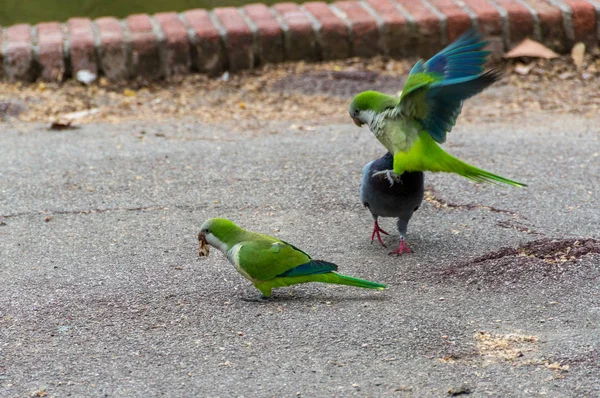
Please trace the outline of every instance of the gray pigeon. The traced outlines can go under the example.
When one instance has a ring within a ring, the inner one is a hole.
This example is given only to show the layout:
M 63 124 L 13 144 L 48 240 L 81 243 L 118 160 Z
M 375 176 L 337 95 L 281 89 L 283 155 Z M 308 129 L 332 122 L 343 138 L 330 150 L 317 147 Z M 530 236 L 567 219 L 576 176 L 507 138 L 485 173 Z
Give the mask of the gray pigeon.
M 397 228 L 400 234 L 400 242 L 398 248 L 390 253 L 399 255 L 405 252 L 410 253 L 412 252 L 405 243 L 408 223 L 414 213 L 419 207 L 424 197 L 424 177 L 423 172 L 405 172 L 399 177 L 400 183 L 391 184 L 384 174 L 373 176 L 373 174 L 383 170 L 393 169 L 393 155 L 388 152 L 382 157 L 369 163 L 363 168 L 360 194 L 363 205 L 368 208 L 374 219 L 374 228 L 371 237 L 371 243 L 376 236 L 381 245 L 385 247 L 379 233 L 388 234 L 378 226 L 378 217 L 397 217 Z

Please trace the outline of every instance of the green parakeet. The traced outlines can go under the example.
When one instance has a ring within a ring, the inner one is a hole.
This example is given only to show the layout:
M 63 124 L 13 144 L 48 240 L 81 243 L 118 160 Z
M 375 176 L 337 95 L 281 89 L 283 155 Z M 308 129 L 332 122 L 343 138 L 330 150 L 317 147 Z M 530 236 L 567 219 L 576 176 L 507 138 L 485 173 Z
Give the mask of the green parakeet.
M 312 260 L 309 255 L 297 248 L 277 238 L 266 235 L 244 230 L 231 221 L 223 218 L 213 218 L 204 222 L 198 237 L 200 245 L 200 256 L 209 255 L 207 244 L 224 253 L 226 257 L 244 277 L 251 281 L 256 288 L 266 297 L 270 296 L 274 288 L 309 282 L 319 282 L 352 286 L 380 290 L 385 289 L 386 285 L 356 278 L 336 273 L 337 265 L 319 260 Z
M 386 175 L 392 185 L 404 171 L 453 172 L 477 182 L 498 182 L 521 187 L 526 185 L 474 167 L 446 153 L 438 144 L 445 142 L 447 132 L 451 131 L 462 109 L 463 101 L 477 94 L 499 79 L 499 73 L 492 71 L 485 73 L 483 66 L 490 52 L 481 50 L 486 44 L 475 30 L 471 30 L 424 63 L 420 60 L 413 67 L 399 97 L 387 95 L 376 91 L 366 91 L 359 94 L 353 99 L 349 108 L 350 116 L 359 127 L 366 123 L 374 135 L 393 155 L 393 169 L 379 172 Z

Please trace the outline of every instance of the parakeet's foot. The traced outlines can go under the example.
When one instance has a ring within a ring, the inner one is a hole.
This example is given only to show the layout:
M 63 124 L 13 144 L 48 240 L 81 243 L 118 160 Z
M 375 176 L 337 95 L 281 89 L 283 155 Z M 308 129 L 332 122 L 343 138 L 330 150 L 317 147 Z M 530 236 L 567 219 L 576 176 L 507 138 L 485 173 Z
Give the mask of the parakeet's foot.
M 389 253 L 389 255 L 399 255 L 405 253 L 412 253 L 412 251 L 406 244 L 404 239 L 402 238 L 399 245 L 397 249 Z
M 371 244 L 374 240 L 375 236 L 376 236 L 380 244 L 384 247 L 386 247 L 386 245 L 384 244 L 380 235 L 380 233 L 382 233 L 386 235 L 390 235 L 388 233 L 380 228 L 377 221 L 374 222 L 374 228 L 371 237 Z
M 389 182 L 391 187 L 395 184 L 393 183 L 398 183 L 402 184 L 402 180 L 401 180 L 399 175 L 395 174 L 393 170 L 385 170 L 377 172 L 376 172 L 372 174 L 372 178 L 379 175 L 383 175 Z

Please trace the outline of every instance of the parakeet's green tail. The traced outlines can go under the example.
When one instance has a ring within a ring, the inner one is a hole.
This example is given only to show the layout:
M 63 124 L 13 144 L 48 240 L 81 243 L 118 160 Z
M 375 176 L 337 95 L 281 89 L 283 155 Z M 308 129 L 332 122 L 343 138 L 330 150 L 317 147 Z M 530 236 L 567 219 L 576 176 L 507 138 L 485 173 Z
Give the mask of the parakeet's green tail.
M 255 287 L 259 289 L 266 298 L 271 295 L 271 289 L 281 287 L 310 282 L 317 282 L 344 285 L 372 289 L 382 290 L 388 287 L 387 286 L 379 283 L 348 276 L 341 274 L 331 272 L 329 273 L 298 276 L 290 277 L 277 277 L 268 281 L 255 283 Z
M 453 172 L 476 182 L 502 183 L 518 187 L 524 187 L 527 185 L 492 173 L 468 164 L 444 152 L 445 156 L 439 161 L 445 168 L 439 171 Z
M 401 174 L 405 171 L 417 171 L 450 172 L 455 173 L 472 180 L 478 182 L 502 183 L 518 187 L 526 187 L 527 185 L 492 173 L 478 168 L 468 164 L 446 153 L 433 139 L 427 132 L 424 131 L 419 134 L 419 138 L 408 153 L 398 152 L 394 155 L 394 170 L 395 174 Z
M 517 187 L 526 187 L 527 185 L 486 171 L 470 165 L 455 158 L 452 159 L 462 167 L 455 167 L 459 170 L 455 172 L 465 177 L 477 182 L 487 182 L 494 183 L 498 182 L 506 184 Z

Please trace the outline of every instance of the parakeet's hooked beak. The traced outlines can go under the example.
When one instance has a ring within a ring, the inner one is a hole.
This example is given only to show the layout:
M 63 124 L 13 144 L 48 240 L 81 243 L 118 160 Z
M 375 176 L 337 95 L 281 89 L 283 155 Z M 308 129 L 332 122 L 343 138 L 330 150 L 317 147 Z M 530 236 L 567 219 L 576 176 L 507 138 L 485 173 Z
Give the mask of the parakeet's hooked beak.
M 363 127 L 361 126 L 365 123 L 362 123 L 356 116 L 355 118 L 354 116 L 353 121 L 358 127 Z
M 204 234 L 201 231 L 198 235 L 199 247 L 199 256 L 201 257 L 205 256 L 209 257 L 209 245 Z

